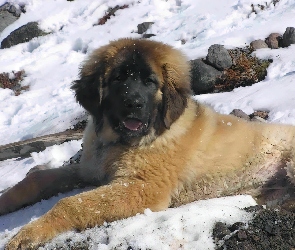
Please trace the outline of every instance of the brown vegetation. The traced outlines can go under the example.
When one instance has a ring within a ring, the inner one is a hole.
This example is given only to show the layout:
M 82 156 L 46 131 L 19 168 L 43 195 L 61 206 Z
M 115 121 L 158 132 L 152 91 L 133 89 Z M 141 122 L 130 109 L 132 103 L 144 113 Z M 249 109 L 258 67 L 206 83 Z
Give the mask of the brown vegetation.
M 270 62 L 266 60 L 261 60 L 255 57 L 250 54 L 251 51 L 247 49 L 246 50 L 242 49 L 229 50 L 229 51 L 234 63 L 232 67 L 224 71 L 223 75 L 216 81 L 214 92 L 230 91 L 237 87 L 244 86 L 249 86 L 260 81 L 264 79 L 267 74 L 267 67 L 269 66 Z
M 29 86 L 21 86 L 20 82 L 22 81 L 25 75 L 25 71 L 23 70 L 15 72 L 16 71 L 12 71 L 13 76 L 12 76 L 8 73 L 5 72 L 1 73 L 0 74 L 0 88 L 8 88 L 14 91 L 15 95 L 17 96 L 22 93 L 20 92 L 29 88 Z
M 130 7 L 127 5 L 120 6 L 118 5 L 113 8 L 109 8 L 105 15 L 101 18 L 100 19 L 99 18 L 98 25 L 102 25 L 106 23 L 108 19 L 112 18 L 111 17 L 111 16 L 115 16 L 115 12 L 120 9 L 124 9 Z

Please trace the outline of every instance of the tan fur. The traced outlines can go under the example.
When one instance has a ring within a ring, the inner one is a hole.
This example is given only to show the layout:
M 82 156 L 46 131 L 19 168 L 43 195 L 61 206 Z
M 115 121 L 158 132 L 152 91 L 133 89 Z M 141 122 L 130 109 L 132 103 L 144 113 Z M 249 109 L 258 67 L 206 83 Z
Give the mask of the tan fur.
M 20 231 L 7 245 L 6 250 L 15 249 L 20 246 L 24 249 L 28 247 L 35 247 L 42 243 L 51 239 L 58 234 L 70 230 L 77 229 L 81 230 L 101 224 L 105 221 L 112 221 L 132 216 L 149 208 L 154 211 L 159 211 L 172 206 L 177 206 L 194 200 L 243 193 L 260 194 L 261 187 L 274 176 L 279 168 L 287 163 L 289 176 L 294 180 L 294 156 L 295 128 L 291 126 L 251 123 L 229 115 L 222 115 L 188 98 L 188 104 L 181 116 L 160 136 L 156 136 L 154 131 L 142 139 L 138 146 L 116 145 L 107 145 L 117 137 L 105 122 L 101 133 L 96 135 L 93 123 L 89 122 L 84 138 L 84 151 L 81 164 L 80 175 L 85 179 L 89 179 L 95 175 L 104 185 L 96 189 L 63 199 L 56 204 L 50 211 L 37 220 L 23 227 Z M 179 52 L 166 45 L 145 40 L 139 42 L 135 39 L 137 46 L 145 46 L 145 51 L 148 55 L 148 62 L 162 80 L 163 85 L 169 85 L 170 91 L 189 83 L 189 67 L 184 56 Z M 90 75 L 97 70 L 97 62 L 103 57 L 108 60 L 111 67 L 121 58 L 116 57 L 122 47 L 129 46 L 135 40 L 129 39 L 114 42 L 95 51 L 85 63 L 81 71 L 81 75 Z M 103 141 L 106 146 L 99 152 L 95 152 L 95 146 Z M 161 100 L 161 93 L 157 92 L 155 102 Z M 104 73 L 107 78 L 111 68 L 106 68 Z

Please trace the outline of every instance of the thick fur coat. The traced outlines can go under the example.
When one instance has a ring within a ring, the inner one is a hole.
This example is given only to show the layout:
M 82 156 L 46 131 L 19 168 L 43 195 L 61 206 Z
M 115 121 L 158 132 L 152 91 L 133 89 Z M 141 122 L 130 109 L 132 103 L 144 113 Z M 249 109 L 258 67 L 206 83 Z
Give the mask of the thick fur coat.
M 20 249 L 34 248 L 51 239 L 58 234 L 70 230 L 81 230 L 108 222 L 132 216 L 149 208 L 154 211 L 164 210 L 170 206 L 176 206 L 200 199 L 243 193 L 247 193 L 264 200 L 269 186 L 280 176 L 287 177 L 294 183 L 294 160 L 295 128 L 291 126 L 249 122 L 230 115 L 222 115 L 190 98 L 190 67 L 186 57 L 179 51 L 167 45 L 155 41 L 131 39 L 120 39 L 94 51 L 82 66 L 79 79 L 73 85 L 77 100 L 91 115 L 85 132 L 83 144 L 83 153 L 80 164 L 47 173 L 60 184 L 74 187 L 74 184 L 97 185 L 96 189 L 60 200 L 50 211 L 35 221 L 23 227 L 16 236 L 11 239 L 5 249 Z M 7 206 L 0 205 L 0 212 L 5 213 L 35 202 L 43 197 L 37 193 L 41 190 L 49 196 L 59 191 L 46 184 L 45 172 L 37 171 L 20 183 L 19 187 L 34 185 L 33 192 L 35 198 L 31 199 L 33 191 L 23 194 L 24 200 L 18 201 L 10 198 L 13 192 L 17 193 L 18 186 L 14 187 L 0 198 L 6 202 Z M 40 179 L 40 175 L 44 180 L 38 184 L 32 184 L 32 180 Z

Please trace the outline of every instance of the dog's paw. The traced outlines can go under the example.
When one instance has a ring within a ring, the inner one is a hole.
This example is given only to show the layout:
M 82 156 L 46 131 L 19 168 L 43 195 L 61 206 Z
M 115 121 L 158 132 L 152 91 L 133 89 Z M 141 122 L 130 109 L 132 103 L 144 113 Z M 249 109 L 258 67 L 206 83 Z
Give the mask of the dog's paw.
M 43 228 L 39 228 L 38 226 L 28 225 L 27 225 L 18 232 L 8 243 L 5 247 L 5 250 L 30 249 L 36 249 L 42 244 L 46 241 L 47 237 L 44 233 L 44 232 Z

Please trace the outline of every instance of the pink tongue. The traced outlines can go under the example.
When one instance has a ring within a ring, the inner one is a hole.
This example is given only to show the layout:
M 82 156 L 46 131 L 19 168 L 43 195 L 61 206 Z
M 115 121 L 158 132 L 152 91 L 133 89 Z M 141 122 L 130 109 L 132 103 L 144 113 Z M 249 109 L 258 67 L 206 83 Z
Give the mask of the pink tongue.
M 127 129 L 132 130 L 134 131 L 139 129 L 139 128 L 142 124 L 143 123 L 138 120 L 134 119 L 128 119 L 124 121 L 124 125 Z

